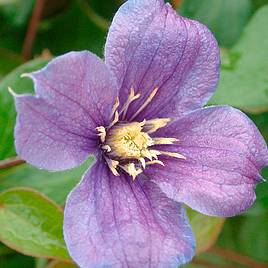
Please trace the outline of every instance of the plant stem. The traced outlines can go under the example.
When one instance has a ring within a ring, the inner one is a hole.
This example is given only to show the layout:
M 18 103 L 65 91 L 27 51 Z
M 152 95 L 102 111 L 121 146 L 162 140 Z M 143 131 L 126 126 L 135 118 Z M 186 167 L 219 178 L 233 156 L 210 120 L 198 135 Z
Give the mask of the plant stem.
M 207 252 L 220 256 L 225 259 L 230 260 L 234 262 L 242 264 L 248 267 L 263 268 L 267 268 L 267 264 L 261 263 L 257 261 L 256 261 L 249 257 L 244 255 L 241 255 L 237 253 L 230 250 L 214 246 Z
M 172 6 L 175 10 L 176 9 L 180 6 L 182 5 L 183 0 L 172 0 Z
M 215 264 L 208 261 L 194 258 L 191 263 L 202 267 L 215 268 Z M 219 266 L 220 265 L 216 266 L 219 268 L 224 266 Z
M 3 169 L 9 168 L 11 167 L 20 165 L 25 163 L 26 162 L 19 157 L 17 156 L 15 157 L 10 158 L 0 161 L 0 170 Z
M 35 4 L 30 21 L 28 27 L 26 35 L 24 41 L 22 52 L 22 56 L 25 62 L 26 61 L 30 59 L 28 58 L 30 58 L 33 45 L 36 35 L 39 23 L 41 18 L 42 12 L 44 6 L 45 0 L 36 0 L 35 3 Z

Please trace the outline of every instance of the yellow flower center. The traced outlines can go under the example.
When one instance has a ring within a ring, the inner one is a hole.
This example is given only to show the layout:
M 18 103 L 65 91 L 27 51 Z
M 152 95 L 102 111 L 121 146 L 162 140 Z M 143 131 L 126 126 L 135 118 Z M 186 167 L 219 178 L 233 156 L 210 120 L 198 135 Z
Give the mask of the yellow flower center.
M 135 95 L 132 88 L 129 97 L 125 104 L 124 104 L 120 113 L 116 110 L 119 106 L 119 101 L 117 98 L 112 112 L 114 119 L 110 125 L 106 128 L 102 126 L 97 127 L 101 143 L 101 147 L 104 152 L 104 157 L 110 169 L 115 176 L 119 176 L 118 170 L 121 169 L 125 171 L 135 179 L 148 165 L 155 164 L 165 165 L 164 163 L 158 159 L 159 156 L 164 155 L 181 159 L 185 159 L 185 157 L 179 153 L 160 151 L 151 146 L 173 144 L 178 141 L 176 138 L 158 137 L 151 137 L 150 134 L 167 125 L 171 120 L 168 118 L 158 118 L 150 120 L 145 120 L 142 122 L 137 122 L 123 123 L 119 121 L 121 115 L 124 121 L 127 110 L 132 101 L 133 101 L 140 97 L 140 94 Z M 145 108 L 155 95 L 157 92 L 157 87 L 151 94 L 145 102 L 132 117 L 133 118 Z
M 110 155 L 115 158 L 122 159 L 138 159 L 142 157 L 145 157 L 148 151 L 148 147 L 152 145 L 153 141 L 151 137 L 146 133 L 142 131 L 142 126 L 143 128 L 144 123 L 138 123 L 135 122 L 127 124 L 119 124 L 112 128 L 108 135 L 107 134 L 106 143 L 111 149 Z

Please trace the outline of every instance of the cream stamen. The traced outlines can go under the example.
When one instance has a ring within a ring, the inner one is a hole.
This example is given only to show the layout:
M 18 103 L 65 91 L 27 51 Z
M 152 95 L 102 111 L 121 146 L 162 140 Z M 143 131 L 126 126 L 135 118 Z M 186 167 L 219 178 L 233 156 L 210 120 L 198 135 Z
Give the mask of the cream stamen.
M 114 114 L 114 119 L 110 125 L 109 124 L 108 129 L 115 125 L 119 120 L 119 114 L 117 110 L 116 110 Z
M 130 119 L 131 122 L 141 111 L 145 109 L 152 100 L 156 94 L 158 90 L 158 87 L 156 87 L 149 96 L 144 103 L 136 112 Z
M 157 158 L 162 155 L 182 159 L 186 159 L 186 157 L 179 153 L 162 151 L 155 149 L 151 149 L 151 146 L 158 145 L 172 145 L 179 140 L 175 138 L 159 137 L 149 137 L 151 133 L 155 132 L 159 129 L 164 127 L 172 120 L 169 118 L 159 118 L 147 120 L 143 120 L 142 122 L 133 122 L 127 123 L 119 122 L 122 115 L 121 121 L 125 118 L 129 107 L 132 102 L 140 97 L 140 92 L 136 96 L 133 88 L 131 88 L 129 97 L 119 113 L 118 108 L 120 105 L 119 100 L 117 97 L 111 114 L 114 118 L 110 125 L 106 128 L 102 126 L 96 128 L 101 141 L 101 147 L 105 154 L 104 157 L 113 175 L 119 176 L 118 168 L 122 169 L 135 179 L 138 175 L 142 173 L 146 166 L 157 164 L 164 166 L 164 163 Z M 144 103 L 131 118 L 130 120 L 134 119 L 152 100 L 157 92 L 158 88 L 156 87 Z
M 102 126 L 98 127 L 95 129 L 99 132 L 98 136 L 100 137 L 101 142 L 104 142 L 106 137 L 106 131 L 104 127 Z
M 115 102 L 116 103 L 114 103 L 111 114 L 110 118 L 112 118 L 117 110 L 120 104 L 119 98 L 117 96 Z
M 141 96 L 141 95 L 139 92 L 136 96 L 133 88 L 132 86 L 130 92 L 130 93 L 128 98 L 119 114 L 120 116 L 123 112 L 122 119 L 123 121 L 125 118 L 130 104 Z
M 157 138 L 153 138 L 154 145 L 169 145 L 173 144 L 179 140 L 175 138 L 171 138 L 155 137 Z

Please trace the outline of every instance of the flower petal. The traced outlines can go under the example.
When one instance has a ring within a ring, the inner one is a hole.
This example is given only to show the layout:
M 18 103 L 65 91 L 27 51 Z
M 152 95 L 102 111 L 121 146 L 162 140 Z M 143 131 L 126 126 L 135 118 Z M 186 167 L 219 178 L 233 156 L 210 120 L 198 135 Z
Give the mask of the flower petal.
M 17 153 L 28 162 L 38 167 L 51 170 L 63 170 L 76 166 L 86 159 L 90 153 L 94 153 L 96 149 L 98 136 L 95 127 L 108 123 L 108 118 L 112 108 L 113 102 L 117 94 L 117 86 L 105 64 L 93 54 L 85 52 L 72 52 L 59 57 L 53 60 L 44 69 L 27 75 L 34 80 L 35 86 L 36 96 L 24 95 L 15 95 L 15 99 L 18 116 L 15 131 L 15 141 Z
M 75 107 L 78 113 L 82 115 L 81 120 L 85 121 L 84 116 L 90 118 L 92 127 L 110 124 L 110 115 L 115 99 L 118 95 L 118 87 L 114 78 L 102 60 L 92 53 L 87 51 L 83 51 L 81 52 L 70 52 L 51 61 L 46 67 L 39 71 L 29 74 L 29 75 L 34 81 L 36 95 L 47 100 L 51 104 L 61 106 L 67 113 L 70 106 Z
M 105 165 L 101 162 L 97 162 L 85 175 L 80 184 L 69 195 L 65 209 L 64 230 L 65 240 L 70 254 L 74 260 L 81 268 L 95 267 L 176 267 L 180 264 L 190 261 L 194 253 L 194 241 L 192 232 L 183 208 L 180 204 L 168 199 L 159 189 L 156 185 L 145 179 L 139 178 L 134 181 L 128 176 L 114 177 Z
M 176 14 L 169 4 L 164 4 L 164 0 L 128 0 L 119 10 L 115 16 L 108 34 L 105 50 L 105 61 L 117 78 L 119 84 L 121 101 L 125 101 L 132 86 L 136 91 L 141 91 L 142 96 L 132 104 L 128 114 L 128 119 L 143 104 L 155 87 L 159 87 L 158 91 L 153 100 L 142 113 L 134 119 L 139 120 L 156 117 L 177 117 L 188 111 L 202 107 L 208 100 L 214 92 L 219 76 L 219 68 L 220 60 L 217 42 L 209 30 L 203 25 L 195 21 L 184 18 Z
M 161 150 L 176 151 L 186 156 L 186 160 L 176 159 L 162 159 L 166 167 L 155 167 L 146 169 L 147 175 L 171 198 L 177 201 L 185 203 L 194 209 L 208 215 L 225 216 L 232 216 L 242 212 L 252 205 L 255 199 L 255 194 L 254 189 L 257 183 L 263 180 L 259 173 L 261 168 L 268 164 L 268 153 L 266 144 L 258 130 L 252 122 L 241 112 L 233 108 L 226 106 L 217 106 L 197 110 L 174 122 L 164 129 L 159 131 L 157 135 L 179 138 L 178 145 L 161 148 Z

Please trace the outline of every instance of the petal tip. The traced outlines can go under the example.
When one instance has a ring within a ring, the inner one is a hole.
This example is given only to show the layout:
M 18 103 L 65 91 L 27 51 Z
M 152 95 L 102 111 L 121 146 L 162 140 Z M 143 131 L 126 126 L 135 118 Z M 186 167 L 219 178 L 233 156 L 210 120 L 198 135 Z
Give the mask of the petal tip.
M 30 73 L 23 73 L 19 76 L 22 78 L 32 78 L 32 77 Z
M 9 85 L 8 90 L 9 92 L 14 98 L 19 96 Z

